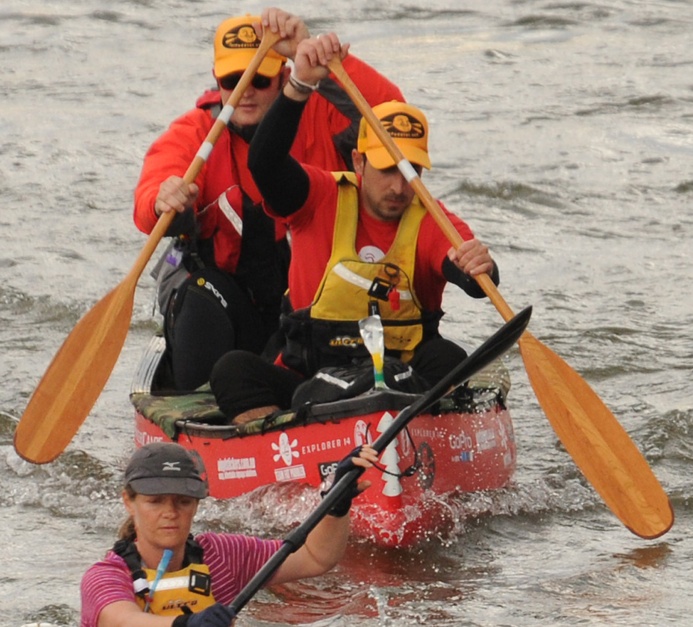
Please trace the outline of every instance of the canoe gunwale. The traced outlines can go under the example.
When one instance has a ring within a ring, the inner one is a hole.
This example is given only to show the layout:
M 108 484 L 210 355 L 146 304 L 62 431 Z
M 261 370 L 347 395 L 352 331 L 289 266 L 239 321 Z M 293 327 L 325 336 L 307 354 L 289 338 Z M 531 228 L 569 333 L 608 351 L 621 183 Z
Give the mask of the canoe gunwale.
M 175 441 L 183 435 L 223 439 L 240 438 L 283 430 L 336 422 L 375 411 L 401 411 L 421 396 L 392 390 L 372 390 L 355 397 L 305 406 L 296 411 L 281 410 L 244 425 L 233 425 L 219 409 L 208 384 L 192 392 L 181 393 L 169 390 L 151 391 L 165 350 L 164 338 L 159 334 L 155 334 L 145 349 L 132 383 L 130 399 L 137 413 L 160 428 L 168 437 Z M 505 400 L 510 387 L 509 377 L 504 364 L 499 359 L 467 383 L 456 388 L 426 412 L 433 415 L 451 413 L 466 414 L 483 412 L 495 406 L 505 407 Z

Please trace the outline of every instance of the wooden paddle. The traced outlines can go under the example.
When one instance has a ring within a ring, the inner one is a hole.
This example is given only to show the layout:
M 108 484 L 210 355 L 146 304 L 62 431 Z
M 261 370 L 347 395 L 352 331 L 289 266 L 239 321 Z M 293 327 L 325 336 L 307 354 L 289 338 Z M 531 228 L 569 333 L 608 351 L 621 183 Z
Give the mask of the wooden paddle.
M 120 284 L 95 305 L 76 325 L 53 359 L 34 392 L 15 431 L 14 446 L 18 454 L 26 460 L 37 464 L 50 462 L 64 450 L 86 418 L 101 393 L 116 363 L 128 333 L 134 302 L 134 295 L 138 280 L 174 217 L 174 212 L 168 212 L 161 215 L 130 271 Z M 268 51 L 280 39 L 280 35 L 267 30 L 256 53 L 215 122 L 183 177 L 188 185 L 194 181 L 210 154 L 215 143 L 228 123 L 232 113 Z
M 415 417 L 429 408 L 449 392 L 452 387 L 462 384 L 501 356 L 518 340 L 529 322 L 532 311 L 532 307 L 527 307 L 508 321 L 477 349 L 436 384 L 399 413 L 388 427 L 378 437 L 372 444 L 373 449 L 380 454 Z M 296 552 L 305 542 L 308 535 L 355 483 L 364 471 L 360 466 L 350 470 L 335 483 L 309 517 L 289 533 L 281 546 L 246 585 L 228 607 L 236 617 L 240 611 L 248 602 L 268 581 L 290 554 Z
M 669 499 L 641 453 L 611 412 L 586 382 L 562 359 L 529 333 L 525 332 L 518 343 L 529 379 L 539 402 L 559 438 L 581 471 L 613 512 L 635 535 L 649 539 L 659 537 L 672 527 L 674 516 Z M 437 202 L 429 192 L 414 169 L 404 156 L 351 79 L 338 59 L 334 59 L 328 64 L 361 113 L 395 161 L 399 169 L 455 248 L 459 247 L 463 240 Z M 514 315 L 487 274 L 474 278 L 506 321 Z

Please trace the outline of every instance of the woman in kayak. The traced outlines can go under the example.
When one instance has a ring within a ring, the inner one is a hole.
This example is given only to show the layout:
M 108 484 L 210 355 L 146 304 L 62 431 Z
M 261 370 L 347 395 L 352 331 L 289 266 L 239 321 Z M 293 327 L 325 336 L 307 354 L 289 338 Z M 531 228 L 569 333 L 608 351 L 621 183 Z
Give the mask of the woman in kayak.
M 138 449 L 132 456 L 126 469 L 123 499 L 128 516 L 119 533 L 119 539 L 104 559 L 91 566 L 84 575 L 81 586 L 82 604 L 81 627 L 114 627 L 124 625 L 131 627 L 228 627 L 235 617 L 227 606 L 279 548 L 283 542 L 236 534 L 207 532 L 192 537 L 191 527 L 201 499 L 207 497 L 207 484 L 201 460 L 193 453 L 174 443 L 155 442 Z M 363 482 L 346 494 L 308 535 L 304 544 L 280 565 L 268 583 L 276 584 L 324 574 L 336 565 L 345 551 L 349 532 L 349 511 L 352 498 L 369 485 Z M 378 459 L 375 450 L 364 445 L 354 457 L 348 456 L 340 465 L 343 473 L 356 466 L 368 468 Z

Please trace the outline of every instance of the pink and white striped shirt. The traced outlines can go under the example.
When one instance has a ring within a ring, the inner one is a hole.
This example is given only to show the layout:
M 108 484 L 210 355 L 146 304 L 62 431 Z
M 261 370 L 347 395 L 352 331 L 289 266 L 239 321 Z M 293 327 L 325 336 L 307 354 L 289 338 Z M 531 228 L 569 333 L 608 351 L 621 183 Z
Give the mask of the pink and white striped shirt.
M 204 563 L 209 567 L 212 580 L 212 593 L 216 601 L 225 604 L 231 603 L 243 588 L 283 543 L 279 540 L 264 540 L 250 536 L 230 534 L 202 533 L 195 538 L 204 551 Z M 99 615 L 106 606 L 118 601 L 135 601 L 131 574 L 124 560 L 110 550 L 104 559 L 90 567 L 82 578 L 81 587 L 82 608 L 81 615 L 81 627 L 97 627 Z

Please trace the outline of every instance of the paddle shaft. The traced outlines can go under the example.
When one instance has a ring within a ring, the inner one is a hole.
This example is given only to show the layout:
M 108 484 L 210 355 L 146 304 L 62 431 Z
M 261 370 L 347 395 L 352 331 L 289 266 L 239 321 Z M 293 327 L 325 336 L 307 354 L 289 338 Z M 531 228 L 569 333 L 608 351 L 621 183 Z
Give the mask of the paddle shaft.
M 458 385 L 468 380 L 478 372 L 501 356 L 519 339 L 527 325 L 531 316 L 531 307 L 527 307 L 505 324 L 476 350 L 433 387 L 400 412 L 390 425 L 371 445 L 379 455 L 414 418 L 434 404 L 450 391 L 451 387 Z M 354 467 L 336 482 L 308 518 L 288 534 L 280 547 L 241 591 L 228 608 L 236 615 L 260 589 L 267 584 L 273 575 L 290 554 L 298 550 L 306 541 L 308 535 L 346 493 L 353 489 L 353 485 L 365 470 L 360 467 Z
M 424 184 L 416 171 L 406 159 L 399 148 L 373 111 L 369 104 L 353 82 L 341 63 L 338 59 L 333 59 L 329 64 L 330 69 L 340 81 L 350 97 L 379 139 L 391 154 L 402 174 L 453 246 L 457 248 L 464 242 L 462 237 Z M 504 320 L 509 321 L 514 315 L 511 309 L 504 300 L 487 274 L 483 274 L 475 278 L 485 293 L 500 312 Z
M 618 518 L 635 534 L 647 539 L 658 537 L 670 529 L 673 523 L 673 510 L 668 498 L 643 456 L 613 415 L 587 383 L 564 361 L 529 333 L 525 332 L 518 342 L 528 376 L 538 400 L 559 438 L 583 474 Z M 438 203 L 430 193 L 344 69 L 339 59 L 335 58 L 328 65 L 338 78 L 354 103 L 396 163 L 400 171 L 453 246 L 459 247 L 464 241 Z M 474 277 L 482 289 L 505 320 L 509 320 L 514 314 L 486 273 Z
M 165 212 L 158 220 L 129 272 L 119 285 L 98 302 L 75 326 L 53 359 L 34 392 L 15 430 L 14 445 L 16 452 L 27 461 L 38 464 L 52 461 L 64 450 L 88 415 L 108 380 L 125 342 L 131 319 L 137 282 L 173 219 L 176 212 Z M 194 182 L 218 138 L 226 126 L 233 112 L 267 52 L 281 37 L 267 30 L 256 53 L 213 125 L 183 177 L 187 184 Z

